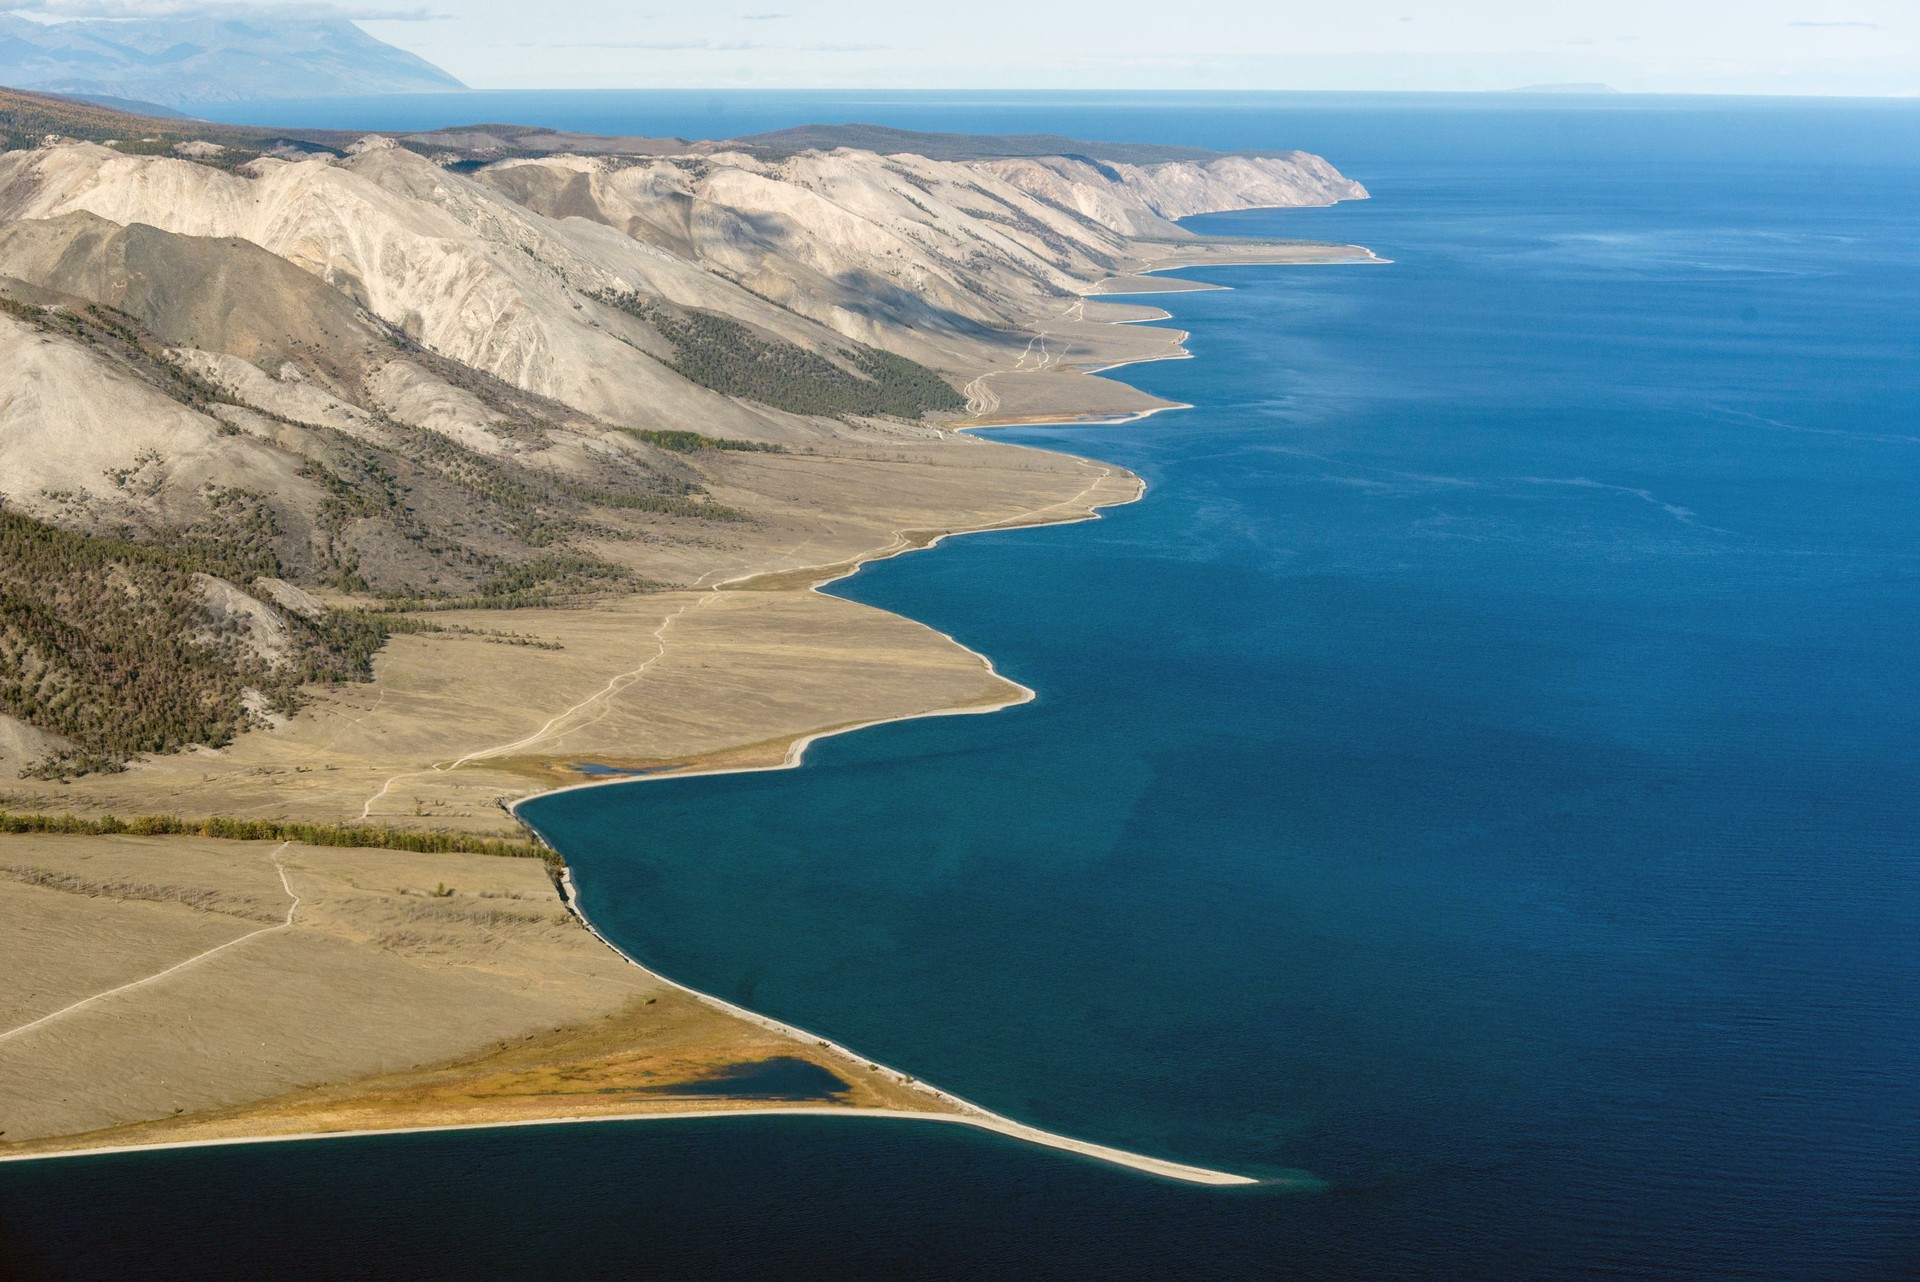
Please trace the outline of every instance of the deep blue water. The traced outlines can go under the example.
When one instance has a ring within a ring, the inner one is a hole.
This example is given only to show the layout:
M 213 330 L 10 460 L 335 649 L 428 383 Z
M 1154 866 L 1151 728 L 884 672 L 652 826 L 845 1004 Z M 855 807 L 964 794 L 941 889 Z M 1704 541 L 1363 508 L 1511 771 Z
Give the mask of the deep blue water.
M 59 1259 L 79 1239 L 99 1254 L 77 1277 L 190 1258 L 237 1277 L 280 1240 L 348 1233 L 366 1276 L 728 1276 L 772 1240 L 771 1275 L 1893 1279 L 1920 1276 L 1920 733 L 1920 317 L 1920 106 L 1751 103 L 1580 106 L 1393 102 L 1141 107 L 957 105 L 923 100 L 843 119 L 1322 149 L 1375 190 L 1373 203 L 1195 220 L 1199 230 L 1357 240 L 1395 260 L 1389 267 L 1208 270 L 1231 289 L 1171 301 L 1198 360 L 1128 369 L 1128 380 L 1197 407 L 1125 427 L 1021 429 L 1004 437 L 1121 462 L 1149 479 L 1148 499 L 1092 524 L 971 537 L 869 569 L 835 589 L 949 630 L 1041 696 L 1004 714 L 888 725 L 816 744 L 802 770 L 593 789 L 526 808 L 574 864 L 586 910 L 625 947 L 677 978 L 813 1028 L 1025 1120 L 1103 1141 L 1251 1172 L 1312 1171 L 1325 1192 L 1183 1190 L 988 1138 L 871 1123 L 735 1122 L 429 1137 L 0 1168 L 0 1258 Z

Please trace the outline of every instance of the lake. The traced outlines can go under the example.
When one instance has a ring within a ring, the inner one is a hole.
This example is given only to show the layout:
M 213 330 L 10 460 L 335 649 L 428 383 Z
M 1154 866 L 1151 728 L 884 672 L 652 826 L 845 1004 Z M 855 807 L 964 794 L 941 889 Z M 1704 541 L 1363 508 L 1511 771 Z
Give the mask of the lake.
M 1320 151 L 1374 190 L 1371 203 L 1192 219 L 1201 232 L 1356 241 L 1391 265 L 1189 272 L 1230 290 L 1165 297 L 1197 360 L 1128 368 L 1127 381 L 1195 407 L 1124 426 L 1005 429 L 1002 439 L 1120 462 L 1150 482 L 1146 500 L 1077 526 L 977 535 L 869 568 L 832 589 L 947 630 L 1040 696 L 1002 714 L 898 723 L 815 743 L 797 771 L 633 783 L 533 801 L 524 811 L 569 857 L 589 916 L 627 950 L 676 979 L 810 1028 L 1026 1122 L 1119 1146 L 1260 1175 L 1310 1171 L 1320 1192 L 1191 1190 L 936 1126 L 814 1119 L 649 1123 L 122 1156 L 0 1169 L 0 1252 L 55 1277 L 84 1241 L 91 1275 L 166 1276 L 170 1262 L 239 1277 L 288 1247 L 325 1276 L 764 1275 L 1895 1279 L 1920 1270 L 1920 783 L 1920 313 L 1920 104 L 1297 95 L 727 98 L 731 133 L 816 119 Z M 698 95 L 519 95 L 474 114 L 620 132 L 701 133 Z M 303 122 L 406 126 L 376 101 Z

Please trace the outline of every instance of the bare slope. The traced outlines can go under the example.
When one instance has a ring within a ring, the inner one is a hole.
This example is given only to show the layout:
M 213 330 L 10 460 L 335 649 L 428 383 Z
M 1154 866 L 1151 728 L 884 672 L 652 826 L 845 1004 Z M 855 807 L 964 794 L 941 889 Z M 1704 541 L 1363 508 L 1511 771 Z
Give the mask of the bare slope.
M 1319 202 L 1364 194 L 1317 158 L 1096 148 L 1100 155 L 1044 156 L 1053 139 L 1020 139 L 996 150 L 978 140 L 857 135 L 957 159 L 850 149 L 846 130 L 729 144 L 574 155 L 578 141 L 495 125 L 411 143 L 309 136 L 305 153 L 252 130 L 206 132 L 33 96 L 0 95 L 15 126 L 53 124 L 101 139 L 0 152 L 0 450 L 10 511 L 78 534 L 169 548 L 171 572 L 207 574 L 290 629 L 296 617 L 254 577 L 356 594 L 329 604 L 308 597 L 309 622 L 389 630 L 368 608 L 554 603 L 608 591 L 708 580 L 764 538 L 820 481 L 799 458 L 925 436 L 916 421 L 1009 404 L 1149 408 L 1151 399 L 1075 372 L 1077 366 L 1169 351 L 1151 331 L 1102 334 L 1075 300 L 1103 279 L 1141 263 L 1144 243 L 1196 243 L 1172 219 L 1197 209 Z M 14 716 L 72 739 L 72 722 L 35 712 L 45 684 L 17 635 Z M 532 152 L 475 167 L 451 159 L 457 145 Z M 249 678 L 220 698 L 258 708 L 268 683 Z M 178 645 L 207 647 L 177 611 L 168 633 Z M 245 561 L 207 559 L 209 546 L 250 546 Z M 756 469 L 729 461 L 743 450 L 766 456 Z

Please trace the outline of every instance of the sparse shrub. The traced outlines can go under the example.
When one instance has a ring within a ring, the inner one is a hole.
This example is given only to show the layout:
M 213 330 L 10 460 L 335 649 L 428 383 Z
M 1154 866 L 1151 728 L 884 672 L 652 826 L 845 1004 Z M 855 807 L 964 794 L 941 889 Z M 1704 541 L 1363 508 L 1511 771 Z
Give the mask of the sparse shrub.
M 966 399 L 936 372 L 906 358 L 857 344 L 842 354 L 851 371 L 824 356 L 779 339 L 763 336 L 732 319 L 696 309 L 674 311 L 634 295 L 605 293 L 601 300 L 650 323 L 676 350 L 670 366 L 693 382 L 730 396 L 748 399 L 796 414 L 826 416 L 886 416 L 917 419 L 929 411 L 956 411 L 965 407 Z

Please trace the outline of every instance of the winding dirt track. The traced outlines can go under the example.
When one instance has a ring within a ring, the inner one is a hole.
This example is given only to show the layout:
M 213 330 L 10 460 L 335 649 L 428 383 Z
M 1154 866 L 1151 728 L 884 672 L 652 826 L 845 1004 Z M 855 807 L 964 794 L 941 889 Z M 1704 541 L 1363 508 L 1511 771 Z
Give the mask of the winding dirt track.
M 519 739 L 475 750 L 449 762 L 436 763 L 426 770 L 410 770 L 390 776 L 363 805 L 360 818 L 373 818 L 373 807 L 400 781 L 436 773 L 446 773 L 473 762 L 526 750 L 556 735 L 563 728 L 579 728 L 567 725 L 572 719 L 598 703 L 602 716 L 614 697 L 630 687 L 666 655 L 666 634 L 676 620 L 689 610 L 702 608 L 715 598 L 709 593 L 672 611 L 652 634 L 656 644 L 655 652 L 636 667 L 610 678 L 600 689 L 551 718 L 537 730 Z
M 283 858 L 291 842 L 283 842 L 273 853 L 271 857 L 290 901 L 284 920 L 278 924 L 261 928 L 227 941 L 150 975 L 89 996 L 27 1023 L 0 1033 L 0 1043 L 37 1029 L 113 996 L 147 986 L 195 965 L 213 956 L 260 936 L 286 930 L 293 926 L 301 897 L 291 888 Z

